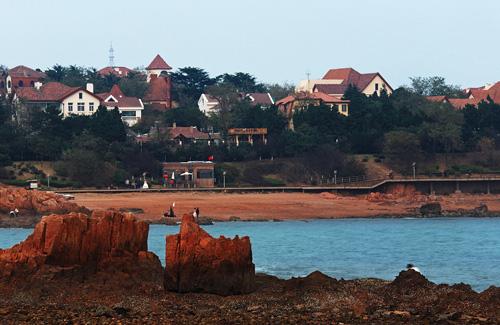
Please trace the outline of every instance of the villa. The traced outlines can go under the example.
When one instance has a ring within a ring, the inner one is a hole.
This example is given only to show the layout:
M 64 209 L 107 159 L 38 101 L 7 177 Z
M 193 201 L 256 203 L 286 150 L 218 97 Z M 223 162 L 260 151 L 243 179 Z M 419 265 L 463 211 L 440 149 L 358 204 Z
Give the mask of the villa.
M 373 73 L 368 73 L 362 74 L 352 68 L 341 68 L 339 69 L 331 69 L 324 75 L 322 79 L 316 80 L 301 80 L 296 89 L 296 93 L 303 92 L 320 92 L 331 96 L 342 97 L 350 85 L 354 86 L 365 95 L 370 96 L 374 94 L 381 95 L 382 91 L 385 91 L 388 95 L 392 95 L 393 89 L 381 74 L 377 72 Z

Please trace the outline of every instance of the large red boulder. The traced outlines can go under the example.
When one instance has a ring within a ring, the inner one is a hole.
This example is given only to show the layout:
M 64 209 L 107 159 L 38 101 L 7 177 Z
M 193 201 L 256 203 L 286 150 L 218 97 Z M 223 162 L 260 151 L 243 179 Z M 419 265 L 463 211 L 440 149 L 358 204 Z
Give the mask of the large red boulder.
M 7 250 L 0 250 L 0 281 L 26 283 L 42 278 L 46 280 L 61 278 L 76 277 L 79 281 L 97 274 L 106 275 L 103 281 L 110 282 L 120 279 L 157 281 L 161 286 L 162 280 L 162 269 L 161 264 L 157 256 L 147 251 L 147 241 L 149 229 L 149 225 L 142 221 L 137 221 L 132 215 L 111 211 L 94 211 L 91 216 L 77 213 L 71 213 L 67 215 L 51 215 L 42 218 L 35 228 L 33 233 L 23 242 Z
M 179 292 L 197 292 L 212 293 L 222 295 L 243 294 L 253 291 L 255 283 L 255 267 L 252 261 L 252 254 L 250 241 L 248 237 L 229 239 L 222 236 L 217 239 L 213 238 L 199 226 L 191 215 L 184 215 L 179 234 L 167 236 L 166 241 L 166 255 L 165 286 L 167 290 Z
M 6 187 L 0 186 L 0 214 L 7 214 L 12 210 L 17 209 L 20 211 L 19 216 L 27 215 L 44 215 L 53 213 L 62 214 L 73 212 L 90 213 L 87 209 L 67 200 L 61 195 L 55 193 L 35 190 L 28 190 L 21 188 Z

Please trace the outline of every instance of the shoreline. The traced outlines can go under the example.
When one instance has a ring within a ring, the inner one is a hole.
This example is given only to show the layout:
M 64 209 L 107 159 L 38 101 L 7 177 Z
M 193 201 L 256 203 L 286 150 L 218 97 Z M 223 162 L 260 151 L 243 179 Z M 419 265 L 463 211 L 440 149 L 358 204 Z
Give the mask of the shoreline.
M 300 219 L 245 219 L 235 220 L 219 219 L 207 217 L 200 221 L 200 226 L 207 226 L 214 225 L 214 223 L 231 223 L 235 222 L 246 223 L 269 223 L 292 222 L 305 222 L 343 220 L 390 219 L 405 219 L 418 220 L 441 219 L 493 219 L 500 218 L 500 214 L 499 213 L 476 216 L 469 214 L 463 214 L 447 214 L 432 216 L 415 216 L 414 214 L 402 215 L 385 215 L 363 216 L 335 217 L 316 217 Z M 172 219 L 167 220 L 171 222 L 165 222 L 165 220 L 157 219 L 151 220 L 141 219 L 151 225 L 179 226 L 181 218 L 176 217 Z M 0 224 L 0 229 L 33 229 L 42 216 L 39 216 L 33 224 L 25 225 L 24 226 Z

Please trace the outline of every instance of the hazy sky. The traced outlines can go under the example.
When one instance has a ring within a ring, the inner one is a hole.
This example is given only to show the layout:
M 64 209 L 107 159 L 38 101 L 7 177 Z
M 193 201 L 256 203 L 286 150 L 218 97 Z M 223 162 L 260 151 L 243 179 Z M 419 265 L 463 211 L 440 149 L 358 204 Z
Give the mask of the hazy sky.
M 0 42 L 0 63 L 11 67 L 21 64 L 44 69 L 55 64 L 103 67 L 108 64 L 108 51 L 111 40 L 115 49 L 115 64 L 131 67 L 146 66 L 158 52 L 173 67 L 195 66 L 204 68 L 213 75 L 241 71 L 252 73 L 262 82 L 297 82 L 311 72 L 311 78 L 320 78 L 331 67 L 352 67 L 361 72 L 381 72 L 394 87 L 408 83 L 408 77 L 442 75 L 450 82 L 464 86 L 474 86 L 500 80 L 499 45 L 497 38 L 500 33 L 500 0 L 304 0 L 211 0 L 83 0 L 0 0 L 1 24 L 4 28 Z

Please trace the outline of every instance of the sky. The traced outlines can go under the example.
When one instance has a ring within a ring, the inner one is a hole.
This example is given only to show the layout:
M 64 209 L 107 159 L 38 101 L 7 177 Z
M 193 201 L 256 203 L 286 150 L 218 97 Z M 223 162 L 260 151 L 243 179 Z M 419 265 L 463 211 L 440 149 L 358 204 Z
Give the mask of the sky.
M 311 79 L 319 79 L 331 68 L 351 67 L 363 73 L 380 72 L 394 88 L 409 83 L 409 76 L 444 76 L 448 82 L 465 87 L 482 85 L 500 80 L 500 43 L 496 38 L 500 33 L 500 1 L 496 0 L 305 0 L 211 0 L 84 0 L 0 0 L 1 26 L 8 26 L 0 41 L 0 63 L 9 67 L 21 65 L 44 69 L 57 64 L 102 68 L 108 65 L 109 48 L 112 41 L 115 52 L 115 65 L 131 67 L 146 66 L 158 52 L 174 69 L 187 66 L 202 67 L 213 76 L 224 73 L 245 72 L 253 74 L 261 82 L 296 83 L 310 74 Z

